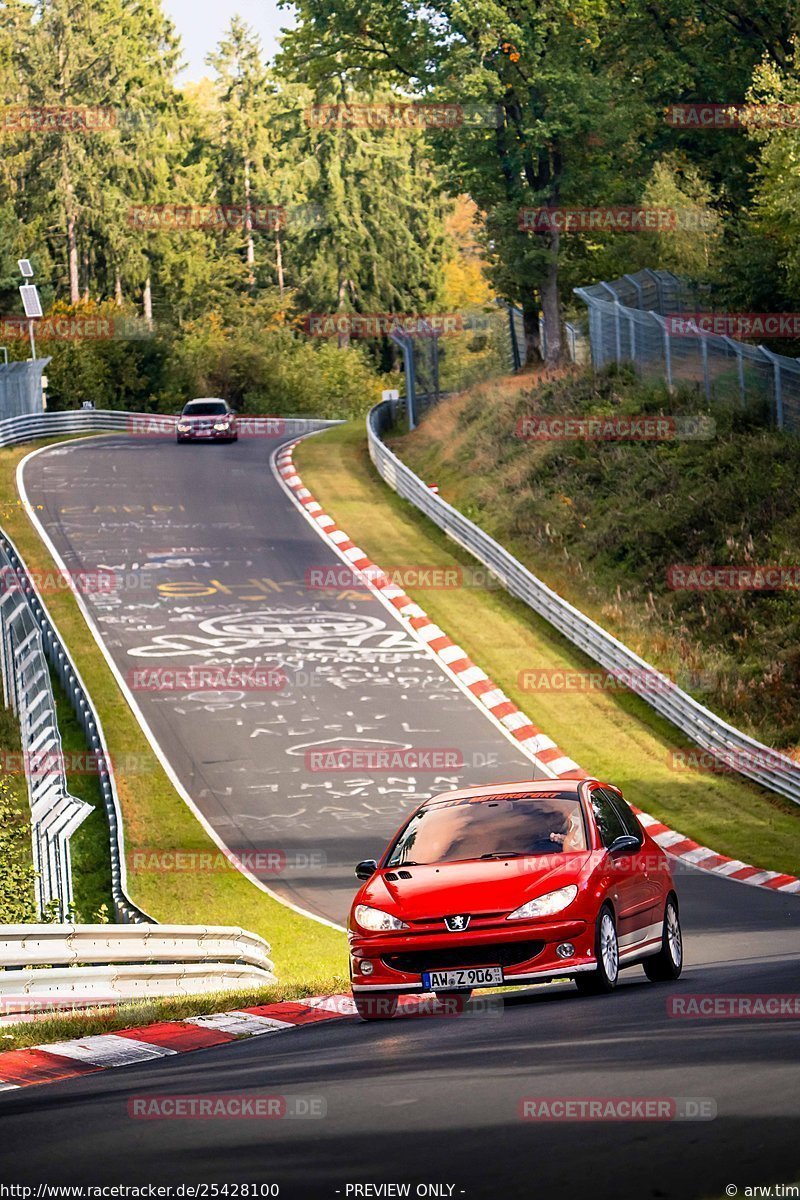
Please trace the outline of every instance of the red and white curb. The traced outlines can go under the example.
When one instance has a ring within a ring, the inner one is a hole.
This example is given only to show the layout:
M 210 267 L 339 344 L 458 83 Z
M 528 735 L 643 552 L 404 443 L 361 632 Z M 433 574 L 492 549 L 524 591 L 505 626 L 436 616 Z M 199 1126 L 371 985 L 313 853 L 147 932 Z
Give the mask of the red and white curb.
M 171 1021 L 60 1042 L 52 1042 L 29 1048 L 0 1052 L 0 1093 L 42 1083 L 51 1083 L 118 1067 L 141 1063 L 191 1051 L 223 1045 L 253 1037 L 280 1034 L 309 1025 L 357 1016 L 355 1004 L 350 994 L 337 994 L 288 1001 Z M 402 1017 L 451 1016 L 453 1011 L 430 994 L 400 996 L 398 1010 Z
M 438 625 L 360 549 L 324 510 L 305 486 L 293 463 L 292 453 L 300 438 L 281 447 L 275 458 L 278 475 L 289 492 L 302 507 L 321 536 L 352 570 L 363 578 L 366 587 L 388 600 L 420 643 L 428 647 L 439 661 L 480 703 L 487 713 L 509 731 L 532 760 L 550 777 L 568 779 L 588 778 L 588 774 L 531 721 Z M 639 819 L 657 843 L 671 856 L 690 866 L 747 884 L 787 893 L 800 893 L 800 878 L 755 867 L 716 852 L 673 830 L 645 812 L 635 809 Z
M 199 1049 L 222 1045 L 251 1037 L 281 1033 L 307 1025 L 355 1015 L 356 1009 L 351 997 L 343 994 L 289 1001 L 173 1021 L 167 1021 L 107 1034 L 93 1035 L 68 1041 L 48 1043 L 29 1048 L 0 1052 L 0 1092 L 36 1084 L 57 1081 Z

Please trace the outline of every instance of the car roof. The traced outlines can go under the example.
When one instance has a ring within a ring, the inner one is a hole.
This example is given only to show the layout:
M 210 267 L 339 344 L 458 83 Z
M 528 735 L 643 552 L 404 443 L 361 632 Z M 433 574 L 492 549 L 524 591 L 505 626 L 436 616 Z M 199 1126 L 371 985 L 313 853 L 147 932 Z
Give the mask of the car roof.
M 580 784 L 597 781 L 584 779 L 555 779 L 551 780 L 536 780 L 505 782 L 500 782 L 489 785 L 478 785 L 439 794 L 430 798 L 423 806 L 438 803 L 466 799 L 477 800 L 490 799 L 499 795 L 535 795 L 539 792 L 546 793 L 557 792 L 577 795 Z
M 185 407 L 188 407 L 194 404 L 211 402 L 227 404 L 227 401 L 220 397 L 197 397 L 199 398 L 194 398 L 186 403 Z

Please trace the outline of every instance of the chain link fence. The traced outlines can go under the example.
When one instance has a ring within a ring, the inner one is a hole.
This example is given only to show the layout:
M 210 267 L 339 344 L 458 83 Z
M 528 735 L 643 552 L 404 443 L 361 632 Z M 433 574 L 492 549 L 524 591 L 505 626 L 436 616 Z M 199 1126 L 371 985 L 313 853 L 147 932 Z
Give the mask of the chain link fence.
M 597 369 L 612 363 L 632 363 L 643 377 L 665 379 L 670 390 L 683 383 L 697 384 L 710 404 L 730 404 L 763 416 L 765 422 L 788 432 L 800 432 L 800 360 L 774 353 L 762 345 L 756 346 L 708 331 L 696 315 L 709 310 L 708 292 L 666 271 L 643 270 L 636 274 L 573 290 L 587 304 L 592 365 Z
M 520 368 L 525 360 L 525 338 L 521 311 L 500 301 L 492 310 L 478 308 L 460 314 L 460 326 L 457 331 L 447 335 L 417 331 L 413 335 L 397 330 L 389 335 L 403 356 L 404 394 L 402 402 L 408 411 L 410 427 L 414 427 L 422 413 L 444 395 L 463 390 L 476 383 Z
M 0 420 L 8 418 L 43 413 L 43 396 L 42 377 L 44 369 L 50 361 L 50 357 L 31 361 L 13 362 L 0 365 Z

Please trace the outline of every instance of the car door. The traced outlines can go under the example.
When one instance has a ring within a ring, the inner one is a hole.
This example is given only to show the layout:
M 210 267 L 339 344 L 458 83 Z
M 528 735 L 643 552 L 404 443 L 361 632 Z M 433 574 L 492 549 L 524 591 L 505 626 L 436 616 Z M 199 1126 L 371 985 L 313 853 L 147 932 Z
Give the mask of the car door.
M 608 891 L 615 907 L 617 918 L 617 930 L 621 956 L 645 939 L 652 903 L 645 874 L 646 856 L 639 851 L 629 849 L 617 854 L 609 853 L 604 865 L 608 883 Z M 589 800 L 602 845 L 609 851 L 616 839 L 631 832 L 625 825 L 612 793 L 600 787 L 590 790 Z M 637 827 L 635 832 L 641 843 L 641 832 Z
M 660 934 L 663 915 L 664 900 L 662 878 L 659 866 L 660 854 L 653 856 L 652 845 L 649 851 L 643 844 L 642 848 L 634 857 L 648 903 L 648 923 L 658 923 L 658 931 Z M 620 793 L 608 788 L 605 790 L 615 807 L 622 821 L 626 833 L 638 837 L 643 841 L 641 828 L 635 815 Z

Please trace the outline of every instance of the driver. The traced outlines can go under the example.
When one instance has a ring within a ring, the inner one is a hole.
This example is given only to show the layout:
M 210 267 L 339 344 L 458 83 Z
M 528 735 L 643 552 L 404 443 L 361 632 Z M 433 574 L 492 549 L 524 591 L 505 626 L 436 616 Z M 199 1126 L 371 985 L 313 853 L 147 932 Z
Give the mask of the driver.
M 549 837 L 552 842 L 560 845 L 563 852 L 568 853 L 584 850 L 585 848 L 582 822 L 580 816 L 579 805 L 574 805 L 567 817 L 560 832 L 551 832 Z

